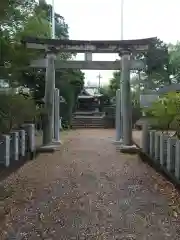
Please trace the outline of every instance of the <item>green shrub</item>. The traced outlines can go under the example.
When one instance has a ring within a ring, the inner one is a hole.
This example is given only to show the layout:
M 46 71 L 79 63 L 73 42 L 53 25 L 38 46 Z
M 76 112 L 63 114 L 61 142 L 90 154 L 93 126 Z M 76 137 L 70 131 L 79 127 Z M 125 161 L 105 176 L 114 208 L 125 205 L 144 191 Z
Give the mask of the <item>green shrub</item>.
M 19 127 L 21 124 L 30 122 L 34 122 L 37 116 L 38 111 L 36 107 L 35 103 L 32 98 L 28 97 L 24 97 L 23 95 L 14 94 L 0 94 L 0 132 L 3 133 L 7 133 L 13 129 Z
M 180 125 L 179 126 L 180 120 L 180 94 L 175 92 L 170 92 L 172 93 L 169 93 L 160 97 L 160 99 L 152 104 L 151 108 L 149 108 L 144 110 L 149 116 L 153 116 L 157 121 L 157 125 L 159 126 L 159 129 L 164 129 L 168 130 L 169 129 L 173 129 L 177 131 L 178 133 L 179 129 Z

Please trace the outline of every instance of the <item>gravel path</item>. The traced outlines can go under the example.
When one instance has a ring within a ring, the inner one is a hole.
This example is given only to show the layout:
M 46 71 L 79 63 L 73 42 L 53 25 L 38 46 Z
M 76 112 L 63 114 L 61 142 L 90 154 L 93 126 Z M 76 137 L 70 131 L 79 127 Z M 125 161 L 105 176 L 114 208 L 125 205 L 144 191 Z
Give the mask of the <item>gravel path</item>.
M 105 239 L 110 240 L 114 239 L 133 240 L 153 240 L 180 239 L 180 227 L 179 196 L 173 186 L 155 172 L 152 168 L 145 164 L 135 155 L 125 155 L 118 152 L 112 143 L 114 131 L 108 130 L 79 130 L 70 132 L 66 138 L 63 146 L 55 154 L 45 154 L 41 155 L 34 161 L 28 163 L 22 167 L 19 171 L 12 175 L 5 181 L 1 183 L 0 190 L 0 239 L 17 240 L 25 239 L 32 240 L 66 240 Z

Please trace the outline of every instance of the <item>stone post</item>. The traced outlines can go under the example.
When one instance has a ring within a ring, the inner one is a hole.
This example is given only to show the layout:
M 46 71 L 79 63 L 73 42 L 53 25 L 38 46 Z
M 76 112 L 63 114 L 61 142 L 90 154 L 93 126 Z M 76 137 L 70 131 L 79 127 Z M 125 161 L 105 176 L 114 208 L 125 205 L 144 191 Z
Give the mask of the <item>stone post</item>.
M 175 149 L 176 139 L 169 137 L 167 141 L 167 168 L 168 172 L 173 173 L 175 170 Z
M 143 153 L 144 153 L 148 154 L 149 150 L 149 146 L 150 142 L 149 141 L 149 137 L 148 124 L 146 123 L 143 124 L 142 133 L 141 143 L 140 145 L 142 148 Z
M 121 138 L 121 129 L 120 125 L 121 123 L 120 119 L 121 105 L 121 91 L 119 88 L 116 92 L 116 142 L 119 142 Z
M 35 125 L 33 124 L 25 124 L 21 127 L 25 130 L 26 134 L 27 141 L 26 142 L 26 149 L 27 153 L 30 153 L 30 159 L 33 159 L 34 158 L 35 148 Z
M 163 168 L 166 164 L 165 154 L 164 154 L 166 147 L 166 136 L 162 133 L 160 133 L 160 163 Z
M 0 156 L 1 154 L 0 160 L 0 164 L 4 165 L 5 167 L 9 167 L 10 163 L 10 136 L 8 135 L 2 135 L 0 141 Z
M 150 132 L 150 149 L 149 153 L 151 158 L 153 158 L 154 161 L 155 153 L 155 132 L 156 131 L 152 130 Z
M 154 145 L 155 149 L 155 159 L 157 162 L 158 164 L 160 160 L 160 134 L 157 132 L 155 132 L 155 141 L 154 139 L 155 143 Z
M 60 104 L 59 89 L 56 88 L 54 91 L 55 91 L 54 94 L 54 138 L 55 142 L 60 143 L 60 113 L 59 115 Z
M 43 144 L 46 145 L 51 144 L 53 140 L 54 134 L 54 112 L 53 108 L 54 102 L 54 97 L 55 79 L 55 61 L 56 57 L 55 54 L 51 53 L 47 53 L 47 65 L 46 72 L 45 91 L 45 109 L 47 117 L 47 118 L 43 127 Z
M 17 161 L 19 160 L 19 132 L 17 131 L 13 131 L 15 132 L 11 132 L 10 135 L 10 157 L 13 162 L 14 160 Z
M 178 140 L 176 141 L 176 145 L 175 160 L 175 177 L 178 179 L 176 180 L 180 180 L 180 141 Z
M 122 52 L 122 60 L 121 58 L 122 66 L 121 78 L 122 86 L 121 92 L 122 96 L 122 129 L 123 135 L 122 133 L 123 139 L 123 145 L 126 146 L 131 146 L 132 144 L 132 107 L 131 98 L 130 79 L 130 52 L 126 51 Z
M 19 154 L 21 157 L 25 157 L 25 149 L 26 151 L 25 145 L 26 147 L 25 140 L 25 130 L 21 129 L 20 131 L 19 129 Z

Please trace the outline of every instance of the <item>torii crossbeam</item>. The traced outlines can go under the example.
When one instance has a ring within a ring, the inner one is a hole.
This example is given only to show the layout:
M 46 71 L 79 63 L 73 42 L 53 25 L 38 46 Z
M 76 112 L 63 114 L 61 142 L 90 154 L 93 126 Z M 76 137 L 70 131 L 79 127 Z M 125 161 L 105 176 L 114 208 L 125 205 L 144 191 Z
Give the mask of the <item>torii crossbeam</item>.
M 120 70 L 121 68 L 122 62 L 120 61 L 75 61 L 69 60 L 65 61 L 59 60 L 55 60 L 55 70 L 57 71 L 63 69 L 75 69 L 94 70 Z M 133 60 L 133 58 L 130 62 L 130 69 L 133 70 L 144 70 L 146 66 L 145 61 L 139 60 Z M 31 62 L 30 67 L 35 68 L 47 68 L 48 63 L 47 60 L 48 59 L 39 59 Z
M 46 50 L 44 51 L 50 50 L 60 52 L 81 53 L 87 52 L 94 53 L 120 53 L 123 49 L 129 50 L 132 52 L 146 52 L 148 49 L 150 44 L 151 44 L 157 39 L 155 38 L 138 39 L 134 40 L 92 40 L 89 41 L 85 40 L 79 40 L 57 39 L 48 39 L 31 37 L 27 37 L 22 39 L 22 43 L 28 48 Z

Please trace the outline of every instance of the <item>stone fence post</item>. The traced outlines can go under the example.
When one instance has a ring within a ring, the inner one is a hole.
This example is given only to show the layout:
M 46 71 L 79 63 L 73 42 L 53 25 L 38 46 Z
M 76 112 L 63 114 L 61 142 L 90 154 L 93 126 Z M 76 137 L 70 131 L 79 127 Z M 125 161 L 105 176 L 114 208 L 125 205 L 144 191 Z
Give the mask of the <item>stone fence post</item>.
M 142 152 L 148 154 L 151 159 L 157 164 L 160 165 L 164 172 L 165 171 L 172 179 L 176 178 L 178 185 L 180 182 L 180 140 L 174 137 L 170 137 L 170 136 L 161 132 L 156 132 L 155 130 L 151 130 L 149 131 L 147 126 L 148 125 L 144 124 L 142 133 L 141 144 Z
M 23 157 L 24 159 L 25 155 L 26 148 L 25 139 L 26 134 L 25 130 L 21 129 L 20 131 L 19 129 L 19 153 L 20 157 Z
M 13 163 L 14 160 L 17 161 L 19 160 L 19 132 L 17 131 L 12 131 L 14 132 L 10 132 L 10 161 L 12 161 Z
M 149 153 L 150 157 L 153 158 L 155 157 L 155 132 L 157 131 L 153 130 L 150 130 L 150 138 Z
M 26 133 L 26 151 L 28 156 L 30 153 L 30 159 L 33 159 L 34 158 L 35 150 L 35 125 L 33 124 L 23 124 L 22 127 L 25 131 Z
M 167 141 L 167 169 L 170 173 L 174 173 L 175 171 L 175 151 L 176 139 L 174 138 L 169 137 Z
M 154 150 L 155 159 L 157 163 L 160 163 L 160 133 L 159 132 L 155 132 L 155 137 L 154 142 L 155 152 Z
M 175 177 L 178 179 L 176 180 L 180 180 L 180 141 L 178 140 L 176 141 L 176 145 L 175 160 Z
M 142 133 L 141 142 L 140 146 L 142 147 L 143 154 L 144 153 L 148 154 L 149 148 L 149 143 L 150 145 L 149 138 L 149 133 L 148 124 L 146 123 L 144 123 L 142 129 Z
M 0 141 L 0 164 L 1 164 L 6 167 L 9 167 L 10 163 L 10 136 L 8 135 L 2 135 Z
M 166 165 L 166 161 L 165 154 L 164 153 L 167 146 L 166 147 L 167 142 L 166 144 L 166 139 L 167 135 L 166 137 L 163 133 L 160 133 L 160 162 L 161 166 L 165 167 L 164 166 Z

